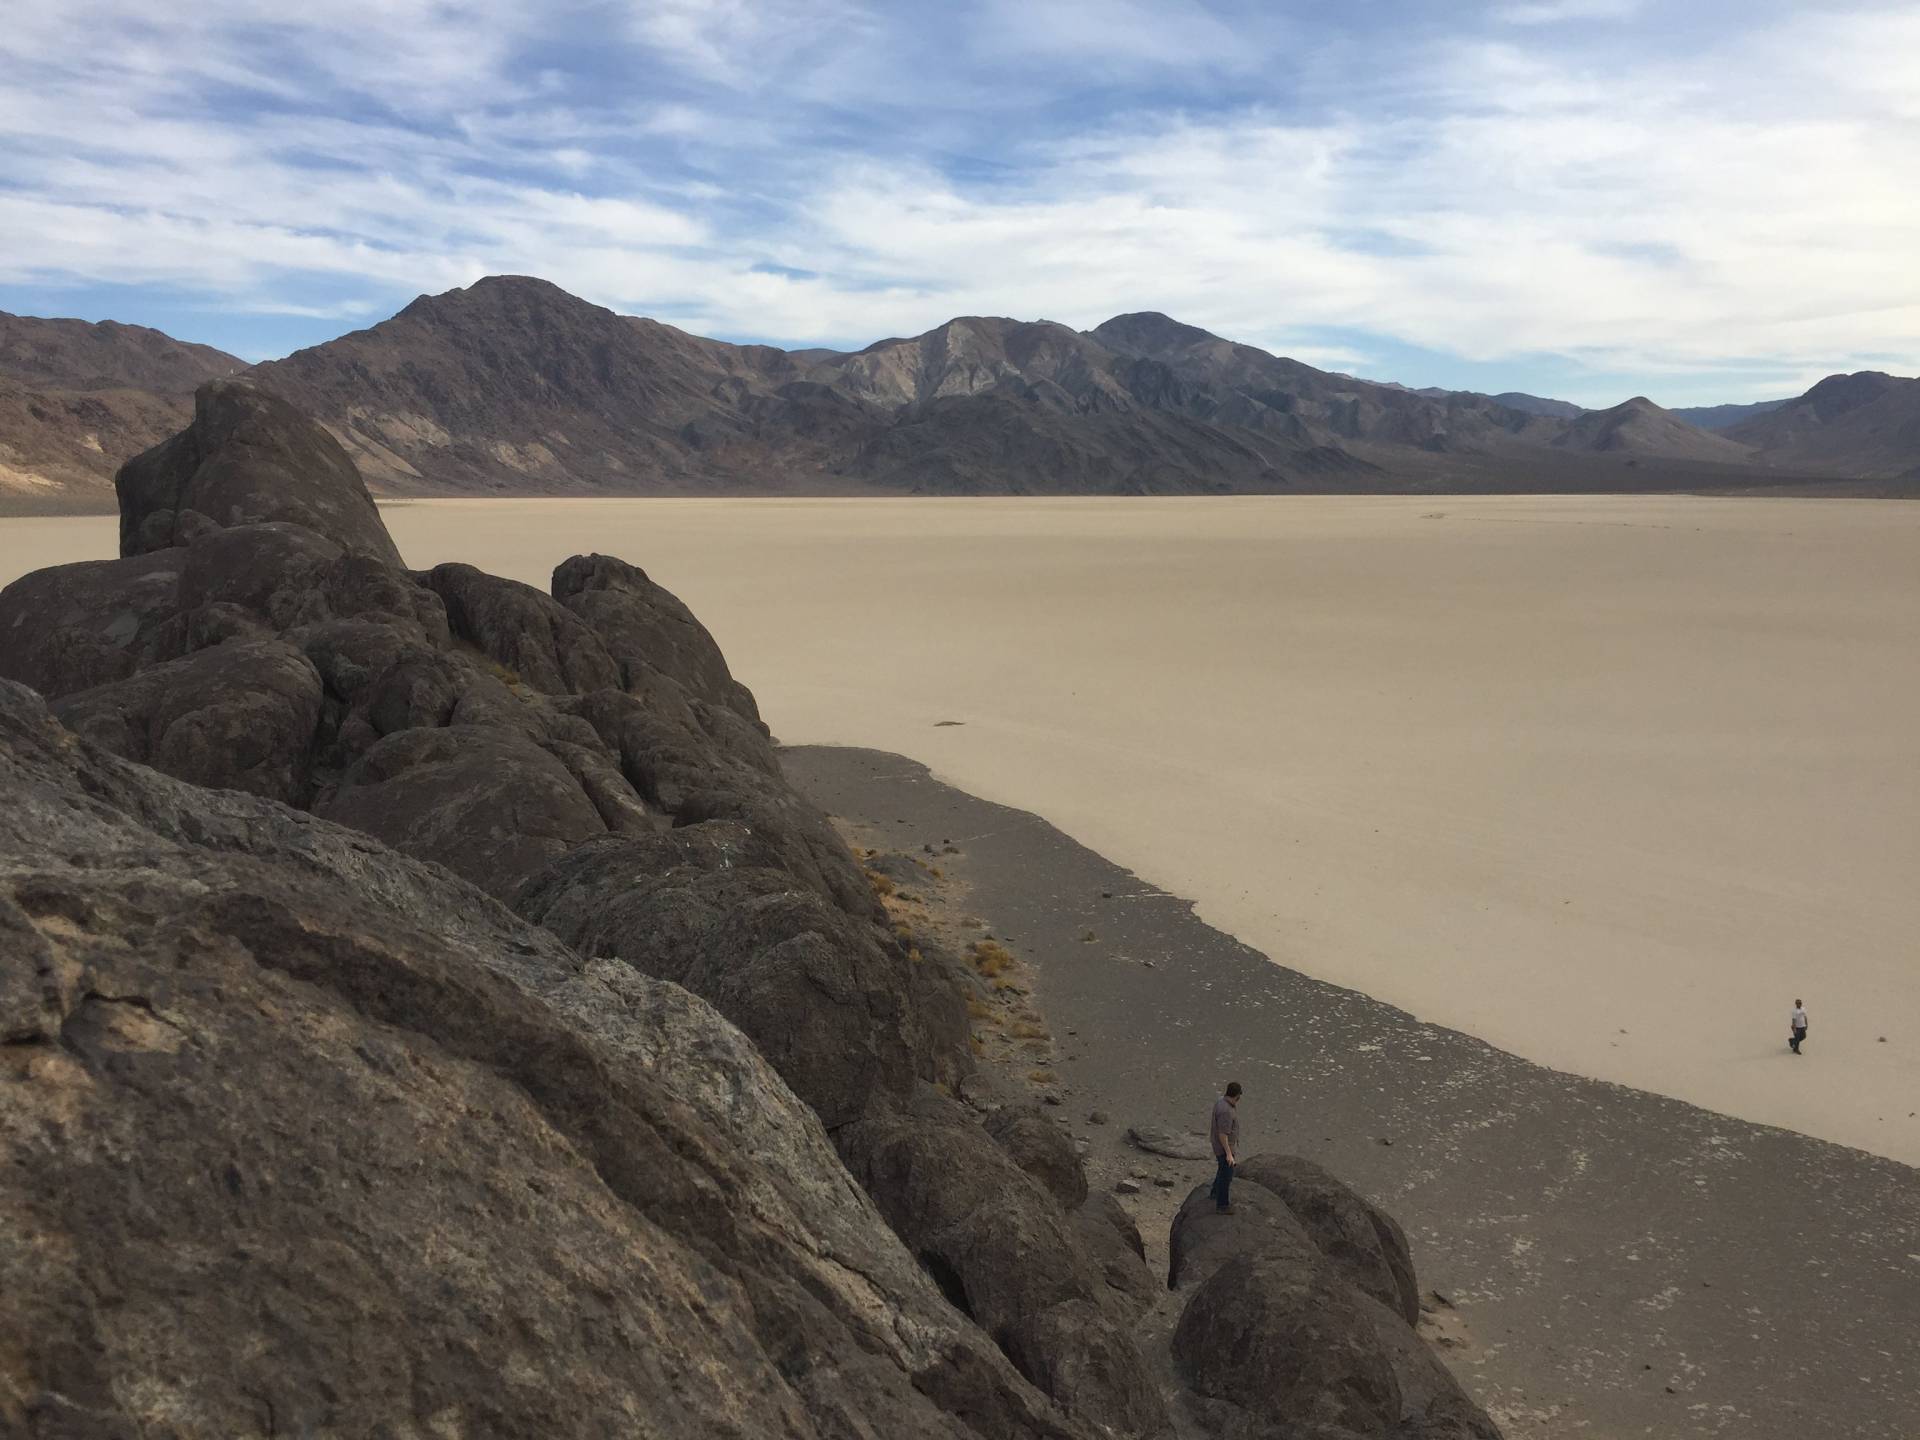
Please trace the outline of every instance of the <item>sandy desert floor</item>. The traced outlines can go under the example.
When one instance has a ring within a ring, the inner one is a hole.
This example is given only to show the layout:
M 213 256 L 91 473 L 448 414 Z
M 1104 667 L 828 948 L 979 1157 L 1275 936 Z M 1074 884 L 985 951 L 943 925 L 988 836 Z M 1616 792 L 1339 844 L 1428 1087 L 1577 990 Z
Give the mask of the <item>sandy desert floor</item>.
M 441 501 L 390 505 L 385 514 L 410 564 L 460 559 L 540 585 L 556 562 L 583 548 L 624 555 L 680 594 L 708 624 L 785 742 L 858 744 L 915 756 L 968 792 L 1037 812 L 1276 960 L 1542 1062 L 1920 1164 L 1920 506 L 1892 502 L 1659 498 L 1312 498 L 1176 500 Z M 38 564 L 113 553 L 111 518 L 0 521 L 0 581 Z M 1805 1057 L 1786 1053 L 1786 1012 L 1799 995 L 1814 1019 Z

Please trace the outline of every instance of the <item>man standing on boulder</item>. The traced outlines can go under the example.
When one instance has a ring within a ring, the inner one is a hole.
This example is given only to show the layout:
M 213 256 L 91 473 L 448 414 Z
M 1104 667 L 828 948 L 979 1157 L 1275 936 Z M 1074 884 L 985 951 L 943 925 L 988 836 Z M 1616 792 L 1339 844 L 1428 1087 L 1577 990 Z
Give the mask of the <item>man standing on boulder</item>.
M 1230 1188 L 1237 1162 L 1237 1108 L 1242 1091 L 1240 1083 L 1236 1081 L 1228 1083 L 1222 1096 L 1215 1101 L 1210 1124 L 1210 1141 L 1217 1163 L 1217 1171 L 1212 1191 L 1218 1213 L 1231 1215 Z

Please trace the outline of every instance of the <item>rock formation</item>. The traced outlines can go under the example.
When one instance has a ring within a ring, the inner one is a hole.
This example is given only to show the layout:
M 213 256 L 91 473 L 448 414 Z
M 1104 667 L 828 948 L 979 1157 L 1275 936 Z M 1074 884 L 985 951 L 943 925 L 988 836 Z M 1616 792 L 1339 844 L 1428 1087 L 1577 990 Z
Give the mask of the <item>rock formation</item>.
M 459 565 L 404 570 L 351 463 L 326 431 L 246 383 L 214 382 L 198 393 L 193 424 L 121 471 L 123 558 L 29 574 L 0 597 L 0 1145 L 0 1421 L 31 1435 L 326 1433 L 1062 1437 L 1165 1436 L 1172 1422 L 1133 1333 L 1153 1294 L 1138 1233 L 1110 1196 L 1091 1198 L 1072 1142 L 1037 1108 L 982 1114 L 958 1099 L 971 1066 L 961 966 L 889 929 L 870 884 L 824 818 L 787 786 L 752 698 L 686 607 L 621 560 L 580 555 L 558 568 L 549 594 Z M 1323 1300 L 1373 1366 L 1363 1400 L 1311 1400 L 1348 1420 L 1466 1403 L 1405 1329 L 1411 1266 L 1393 1225 L 1305 1162 L 1273 1162 L 1245 1186 L 1287 1241 L 1201 1276 L 1255 1226 L 1174 1235 L 1181 1284 L 1201 1287 L 1182 1333 L 1246 1325 L 1255 1345 L 1297 1346 Z M 1201 1403 L 1258 1419 L 1354 1375 L 1316 1359 L 1278 1391 L 1191 1340 L 1178 1352 Z
M 1359 1435 L 1389 1440 L 1498 1440 L 1499 1432 L 1417 1335 L 1418 1293 L 1410 1254 L 1398 1225 L 1313 1163 L 1296 1157 L 1257 1154 L 1237 1168 L 1231 1215 L 1217 1214 L 1208 1186 L 1195 1187 L 1172 1222 L 1169 1287 L 1189 1294 L 1172 1339 L 1176 1368 L 1195 1396 L 1191 1406 L 1206 1430 L 1227 1440 L 1348 1440 Z

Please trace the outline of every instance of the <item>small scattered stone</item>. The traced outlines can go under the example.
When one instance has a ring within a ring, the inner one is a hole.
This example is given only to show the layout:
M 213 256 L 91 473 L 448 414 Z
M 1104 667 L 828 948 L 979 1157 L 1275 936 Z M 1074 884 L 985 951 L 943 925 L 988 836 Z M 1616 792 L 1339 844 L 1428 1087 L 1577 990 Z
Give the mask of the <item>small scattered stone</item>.
M 1155 1177 L 1153 1182 L 1157 1188 L 1168 1189 L 1174 1188 L 1176 1182 L 1172 1179 L 1164 1177 Z
M 1383 1137 L 1377 1137 L 1377 1143 L 1384 1147 L 1391 1147 L 1394 1143 L 1391 1138 Z
M 1135 1195 L 1140 1193 L 1141 1189 L 1140 1185 L 1131 1179 L 1123 1179 L 1116 1182 L 1113 1187 L 1115 1193 L 1123 1195 Z
M 1063 1104 L 1061 1097 L 1054 1093 L 1049 1092 L 1041 1096 L 1042 1103 L 1047 1106 L 1057 1107 Z
M 1088 1123 L 1095 1125 L 1105 1125 L 1111 1122 L 1107 1112 L 1097 1109 L 1090 1112 L 1087 1116 Z
M 1112 892 L 1108 891 L 1101 891 L 1101 899 L 1112 899 Z

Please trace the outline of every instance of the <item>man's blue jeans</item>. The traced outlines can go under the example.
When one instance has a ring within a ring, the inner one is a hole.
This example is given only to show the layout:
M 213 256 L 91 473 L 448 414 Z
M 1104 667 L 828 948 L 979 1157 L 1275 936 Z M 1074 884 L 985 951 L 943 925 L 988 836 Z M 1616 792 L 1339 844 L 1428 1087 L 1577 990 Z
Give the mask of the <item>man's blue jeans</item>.
M 1234 1173 L 1234 1166 L 1223 1156 L 1218 1156 L 1217 1161 L 1217 1172 L 1211 1192 L 1217 1207 L 1222 1210 L 1229 1207 L 1229 1192 Z

